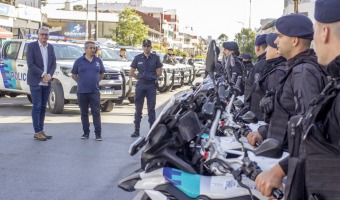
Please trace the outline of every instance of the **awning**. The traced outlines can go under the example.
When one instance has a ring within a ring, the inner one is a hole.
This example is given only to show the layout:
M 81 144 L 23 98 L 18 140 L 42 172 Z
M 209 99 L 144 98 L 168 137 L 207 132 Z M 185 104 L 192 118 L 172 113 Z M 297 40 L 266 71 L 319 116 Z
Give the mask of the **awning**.
M 0 27 L 0 38 L 13 38 L 13 33 L 5 29 Z

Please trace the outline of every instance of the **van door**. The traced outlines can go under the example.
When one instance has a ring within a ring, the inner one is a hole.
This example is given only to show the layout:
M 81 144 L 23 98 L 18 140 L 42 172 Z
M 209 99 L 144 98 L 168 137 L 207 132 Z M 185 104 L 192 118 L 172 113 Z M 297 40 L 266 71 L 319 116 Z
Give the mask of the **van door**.
M 21 86 L 20 81 L 17 80 L 17 72 L 18 74 L 16 63 L 16 59 L 19 53 L 20 47 L 21 42 L 17 41 L 16 42 L 12 41 L 9 41 L 4 44 L 2 53 L 2 57 L 0 65 L 0 68 L 3 80 L 4 88 L 6 89 L 21 90 Z
M 16 62 L 16 68 L 18 73 L 17 76 L 17 80 L 21 81 L 20 82 L 21 89 L 26 92 L 29 92 L 30 94 L 30 89 L 28 84 L 27 83 L 27 77 L 28 67 L 26 57 L 26 55 L 28 43 L 23 42 L 22 45 L 24 45 L 23 49 L 22 54 L 19 54 L 17 59 Z

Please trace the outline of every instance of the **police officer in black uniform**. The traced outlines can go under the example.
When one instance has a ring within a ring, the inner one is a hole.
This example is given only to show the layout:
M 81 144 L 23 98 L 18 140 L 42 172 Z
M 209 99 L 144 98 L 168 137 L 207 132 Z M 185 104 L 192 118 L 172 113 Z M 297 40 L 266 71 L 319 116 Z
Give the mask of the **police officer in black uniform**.
M 264 121 L 267 123 L 269 122 L 270 114 L 265 112 L 267 108 L 260 107 L 261 100 L 264 101 L 272 100 L 279 82 L 280 78 L 284 76 L 286 72 L 286 59 L 283 57 L 277 54 L 277 45 L 273 42 L 277 39 L 277 34 L 271 33 L 266 35 L 266 41 L 267 45 L 266 52 L 266 69 L 264 69 L 263 74 L 259 80 L 254 83 L 255 89 L 252 93 L 251 99 L 251 103 L 249 109 L 254 112 L 257 117 L 260 121 Z M 248 134 L 248 138 L 252 136 L 252 134 Z M 252 142 L 249 143 L 254 145 Z M 265 134 L 267 133 L 265 130 Z
M 228 77 L 231 78 L 232 74 L 235 73 L 236 73 L 237 76 L 235 77 L 242 76 L 243 74 L 243 65 L 239 59 L 238 60 L 238 56 L 239 52 L 238 53 L 239 48 L 237 43 L 232 41 L 227 41 L 229 42 L 224 42 L 222 45 L 224 49 L 224 54 L 227 60 L 225 64 L 226 64 L 225 68 L 227 71 Z M 231 81 L 233 80 L 228 80 Z
M 254 64 L 253 66 L 251 55 L 248 53 L 244 53 L 239 56 L 243 59 L 242 60 L 243 64 L 245 68 L 244 77 L 247 78 L 252 70 L 253 70 L 253 68 Z
M 140 124 L 142 116 L 142 112 L 144 101 L 145 96 L 147 100 L 148 113 L 150 128 L 155 120 L 156 91 L 157 89 L 156 85 L 158 77 L 162 75 L 162 68 L 163 64 L 160 62 L 160 58 L 156 55 L 151 53 L 152 45 L 151 40 L 145 39 L 142 44 L 143 44 L 143 53 L 136 56 L 131 64 L 130 75 L 138 80 L 136 85 L 135 94 L 135 116 L 134 122 L 135 126 L 135 130 L 131 137 L 138 137 L 140 133 Z M 136 69 L 139 72 L 136 75 Z
M 275 139 L 281 142 L 283 149 L 288 149 L 287 132 L 287 122 L 291 117 L 299 114 L 303 115 L 307 111 L 310 101 L 316 97 L 323 89 L 327 83 L 326 73 L 322 67 L 317 64 L 317 58 L 315 52 L 309 47 L 313 38 L 313 23 L 308 17 L 298 14 L 292 14 L 281 17 L 276 21 L 276 27 L 278 31 L 278 37 L 275 42 L 277 44 L 279 54 L 287 59 L 287 73 L 281 80 L 274 99 L 274 109 L 272 114 L 267 136 Z M 281 182 L 283 177 L 287 174 L 288 168 L 288 161 L 282 161 L 271 169 L 260 174 L 256 179 L 256 186 L 259 191 L 266 196 L 270 196 L 273 188 L 282 188 Z
M 194 56 L 192 55 L 190 55 L 190 58 L 188 60 L 188 64 L 194 67 Z
M 245 82 L 245 93 L 244 91 L 245 99 L 245 104 L 249 106 L 250 103 L 251 105 L 251 93 L 254 91 L 255 87 L 254 83 L 259 80 L 264 70 L 267 68 L 266 63 L 266 54 L 265 50 L 267 47 L 266 38 L 266 34 L 262 34 L 257 36 L 254 43 L 255 47 L 255 53 L 257 57 L 257 61 L 254 66 L 253 69 L 248 76 Z
M 175 65 L 176 63 L 176 59 L 175 61 L 174 55 L 175 55 L 172 48 L 170 48 L 167 50 L 167 54 L 163 57 L 163 63 L 168 64 Z

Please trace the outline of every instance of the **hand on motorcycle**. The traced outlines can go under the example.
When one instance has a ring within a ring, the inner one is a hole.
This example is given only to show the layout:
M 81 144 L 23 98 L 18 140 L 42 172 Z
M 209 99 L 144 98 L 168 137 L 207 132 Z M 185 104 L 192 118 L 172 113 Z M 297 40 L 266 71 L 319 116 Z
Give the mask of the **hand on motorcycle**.
M 247 136 L 248 143 L 253 146 L 256 146 L 256 142 L 263 142 L 263 139 L 261 135 L 260 135 L 258 131 L 254 131 L 256 132 L 250 132 Z
M 278 164 L 277 164 L 272 168 L 259 174 L 256 178 L 255 182 L 257 190 L 261 192 L 261 194 L 267 197 L 271 197 L 272 196 L 272 192 L 274 188 L 280 189 L 282 192 L 283 187 L 282 186 L 282 180 L 285 175 L 280 165 Z

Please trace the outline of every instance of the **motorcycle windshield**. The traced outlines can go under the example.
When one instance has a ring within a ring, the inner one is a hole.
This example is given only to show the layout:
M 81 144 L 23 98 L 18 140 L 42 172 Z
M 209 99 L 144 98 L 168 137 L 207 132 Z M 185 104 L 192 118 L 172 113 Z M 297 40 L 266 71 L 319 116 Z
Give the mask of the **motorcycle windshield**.
M 183 91 L 176 94 L 172 96 L 168 103 L 165 106 L 159 115 L 156 119 L 149 131 L 147 135 L 146 140 L 150 139 L 149 138 L 150 133 L 154 130 L 163 118 L 164 116 L 170 108 L 176 104 L 177 104 L 183 100 L 186 99 L 193 93 L 192 90 L 186 90 L 188 91 Z

